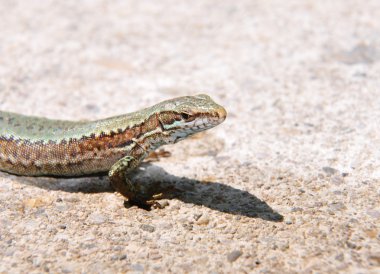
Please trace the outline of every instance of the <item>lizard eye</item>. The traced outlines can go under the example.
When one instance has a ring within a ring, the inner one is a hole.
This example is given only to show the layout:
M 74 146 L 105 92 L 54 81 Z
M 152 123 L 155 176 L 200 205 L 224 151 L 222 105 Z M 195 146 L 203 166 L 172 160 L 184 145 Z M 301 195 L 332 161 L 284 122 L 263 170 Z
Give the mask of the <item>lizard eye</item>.
M 181 113 L 182 118 L 185 120 L 189 120 L 191 116 L 192 115 L 190 115 L 187 113 Z

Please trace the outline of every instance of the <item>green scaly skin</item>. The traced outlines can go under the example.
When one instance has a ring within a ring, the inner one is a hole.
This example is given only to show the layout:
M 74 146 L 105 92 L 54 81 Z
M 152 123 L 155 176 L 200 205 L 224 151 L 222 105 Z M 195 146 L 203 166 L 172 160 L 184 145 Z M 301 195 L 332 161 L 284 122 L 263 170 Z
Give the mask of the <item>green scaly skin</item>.
M 155 202 L 151 200 L 154 190 L 144 191 L 137 185 L 132 183 L 127 177 L 143 160 L 150 152 L 163 145 L 175 143 L 193 134 L 213 127 L 224 121 L 226 117 L 226 112 L 224 108 L 216 103 L 207 95 L 181 97 L 165 101 L 148 108 L 136 112 L 100 120 L 87 122 L 54 120 L 38 117 L 26 116 L 8 112 L 0 112 L 0 170 L 14 174 L 28 176 L 78 176 L 108 171 L 110 180 L 113 187 L 128 199 L 130 203 L 145 206 Z

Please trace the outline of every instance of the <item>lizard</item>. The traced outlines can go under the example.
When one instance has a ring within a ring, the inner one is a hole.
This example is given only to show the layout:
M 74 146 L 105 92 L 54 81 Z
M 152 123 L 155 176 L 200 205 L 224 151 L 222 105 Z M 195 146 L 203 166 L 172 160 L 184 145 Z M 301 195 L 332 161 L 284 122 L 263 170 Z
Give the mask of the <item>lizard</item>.
M 55 120 L 42 117 L 30 116 L 10 112 L 0 111 L 0 170 L 9 173 L 22 176 L 46 176 L 69 177 L 83 176 L 107 172 L 112 187 L 126 198 L 130 204 L 145 208 L 154 205 L 159 195 L 152 195 L 152 191 L 145 190 L 138 184 L 131 181 L 128 177 L 152 151 L 163 145 L 176 143 L 196 133 L 216 126 L 225 120 L 227 113 L 225 109 L 213 101 L 208 95 L 201 94 L 194 96 L 184 96 L 164 101 L 150 107 L 126 114 L 93 121 L 77 121 Z

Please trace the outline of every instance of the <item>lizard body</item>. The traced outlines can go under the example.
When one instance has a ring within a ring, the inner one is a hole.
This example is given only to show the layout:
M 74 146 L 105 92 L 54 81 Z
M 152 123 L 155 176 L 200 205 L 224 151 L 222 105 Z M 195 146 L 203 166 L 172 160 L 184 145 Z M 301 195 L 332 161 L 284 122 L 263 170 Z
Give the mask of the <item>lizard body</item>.
M 6 112 L 0 112 L 0 170 L 19 175 L 30 176 L 77 176 L 86 175 L 108 171 L 111 182 L 114 188 L 126 197 L 133 203 L 144 204 L 148 199 L 147 194 L 139 193 L 139 187 L 133 184 L 127 177 L 143 160 L 152 151 L 162 145 L 175 143 L 193 134 L 213 127 L 223 122 L 226 117 L 226 112 L 224 108 L 217 104 L 207 95 L 181 97 L 165 101 L 145 109 L 127 114 L 89 122 L 54 120 Z

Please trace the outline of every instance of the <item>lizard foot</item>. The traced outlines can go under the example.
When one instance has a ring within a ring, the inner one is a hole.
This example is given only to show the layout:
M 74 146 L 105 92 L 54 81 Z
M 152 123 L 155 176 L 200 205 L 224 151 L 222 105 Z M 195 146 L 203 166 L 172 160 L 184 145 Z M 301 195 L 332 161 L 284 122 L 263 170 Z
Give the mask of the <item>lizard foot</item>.
M 129 207 L 134 206 L 147 210 L 156 209 L 161 209 L 165 208 L 168 204 L 169 203 L 165 201 L 163 202 L 157 200 L 159 200 L 164 198 L 164 197 L 163 193 L 160 193 L 152 196 L 149 200 L 143 199 L 136 199 L 136 197 L 134 197 L 134 199 L 127 198 L 129 199 L 125 201 L 125 206 Z

